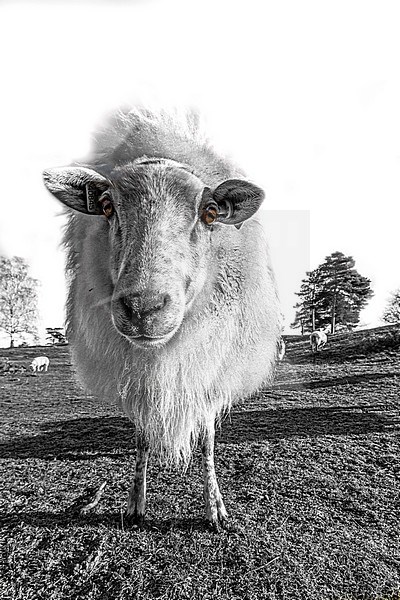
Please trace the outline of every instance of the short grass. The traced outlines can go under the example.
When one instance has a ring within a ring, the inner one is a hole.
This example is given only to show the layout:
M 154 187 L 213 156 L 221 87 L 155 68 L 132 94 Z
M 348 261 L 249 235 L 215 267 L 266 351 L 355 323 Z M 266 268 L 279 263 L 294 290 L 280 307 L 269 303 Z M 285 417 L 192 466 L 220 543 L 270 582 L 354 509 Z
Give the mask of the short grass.
M 306 338 L 288 337 L 286 359 L 279 364 L 274 386 L 235 407 L 219 431 L 216 446 L 217 473 L 231 519 L 231 529 L 218 533 L 209 530 L 203 517 L 200 457 L 197 451 L 187 471 L 164 469 L 154 461 L 150 462 L 147 524 L 143 530 L 128 527 L 123 515 L 134 466 L 133 428 L 114 406 L 102 404 L 82 392 L 74 382 L 67 347 L 6 349 L 0 352 L 15 364 L 28 364 L 34 355 L 46 353 L 51 361 L 49 373 L 36 376 L 19 372 L 0 377 L 0 405 L 2 420 L 0 432 L 1 564 L 0 597 L 5 600 L 86 600 L 179 599 L 202 600 L 214 598 L 234 600 L 282 599 L 317 600 L 400 600 L 400 464 L 399 447 L 400 328 L 391 327 L 332 338 L 313 366 Z M 106 480 L 105 494 L 92 515 L 81 516 L 70 509 L 75 499 L 90 486 L 97 487 Z

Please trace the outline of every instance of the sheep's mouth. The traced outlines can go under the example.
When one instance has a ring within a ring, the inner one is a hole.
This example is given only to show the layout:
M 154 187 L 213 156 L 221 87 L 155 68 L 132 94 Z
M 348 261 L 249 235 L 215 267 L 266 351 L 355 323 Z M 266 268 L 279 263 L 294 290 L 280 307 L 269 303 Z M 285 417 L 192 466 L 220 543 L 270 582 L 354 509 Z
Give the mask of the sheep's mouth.
M 152 349 L 159 348 L 166 345 L 180 328 L 181 323 L 176 324 L 173 328 L 168 331 L 162 331 L 158 332 L 154 331 L 149 332 L 140 327 L 141 328 L 135 327 L 127 320 L 119 318 L 112 314 L 112 319 L 114 326 L 120 334 L 128 340 L 133 346 L 144 349 Z
M 132 344 L 141 348 L 155 348 L 163 346 L 170 340 L 173 335 L 174 335 L 175 331 L 174 331 L 166 335 L 158 337 L 153 337 L 143 335 L 139 336 L 129 336 L 129 340 Z

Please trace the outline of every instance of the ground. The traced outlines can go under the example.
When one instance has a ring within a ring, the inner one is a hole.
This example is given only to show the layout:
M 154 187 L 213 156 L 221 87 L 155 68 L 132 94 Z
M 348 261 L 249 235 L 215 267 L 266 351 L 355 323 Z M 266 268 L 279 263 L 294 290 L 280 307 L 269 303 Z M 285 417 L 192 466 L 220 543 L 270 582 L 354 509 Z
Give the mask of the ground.
M 103 404 L 83 392 L 75 382 L 67 346 L 0 350 L 0 358 L 7 357 L 12 364 L 28 366 L 34 356 L 46 354 L 50 359 L 49 372 L 36 375 L 21 371 L 0 375 L 0 450 L 1 556 L 0 597 L 5 600 L 107 599 L 118 600 L 146 599 L 312 600 L 400 600 L 400 500 L 399 487 L 400 328 L 395 326 L 332 337 L 313 363 L 306 337 L 287 337 L 287 357 L 279 364 L 274 385 L 235 407 L 223 422 L 216 441 L 216 469 L 230 519 L 230 529 L 215 534 L 204 521 L 200 456 L 197 450 L 187 471 L 166 469 L 151 460 L 148 481 L 148 518 L 143 530 L 130 527 L 123 515 L 134 466 L 133 428 L 114 406 Z M 76 508 L 76 498 L 104 482 L 108 485 L 93 514 L 80 515 Z

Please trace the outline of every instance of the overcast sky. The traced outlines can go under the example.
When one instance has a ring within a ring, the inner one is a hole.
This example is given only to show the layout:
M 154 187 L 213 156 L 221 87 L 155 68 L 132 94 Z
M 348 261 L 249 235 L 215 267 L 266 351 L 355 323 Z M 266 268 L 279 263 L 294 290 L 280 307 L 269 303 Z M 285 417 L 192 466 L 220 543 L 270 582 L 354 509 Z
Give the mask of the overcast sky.
M 314 268 L 336 249 L 354 257 L 360 274 L 371 278 L 375 296 L 360 318 L 364 324 L 377 325 L 389 293 L 400 286 L 398 262 L 400 163 L 400 37 L 398 33 L 398 2 L 338 1 L 334 3 L 302 1 L 150 0 L 134 1 L 26 2 L 0 2 L 1 103 L 0 124 L 1 193 L 0 254 L 24 256 L 30 262 L 32 275 L 41 280 L 40 305 L 42 327 L 62 325 L 65 288 L 63 281 L 63 254 L 59 248 L 63 218 L 59 204 L 42 188 L 41 173 L 45 167 L 66 165 L 89 150 L 91 133 L 111 108 L 138 101 L 162 104 L 194 104 L 202 110 L 218 147 L 232 155 L 267 192 L 262 214 L 269 237 L 287 325 L 293 320 L 295 296 L 307 269 Z

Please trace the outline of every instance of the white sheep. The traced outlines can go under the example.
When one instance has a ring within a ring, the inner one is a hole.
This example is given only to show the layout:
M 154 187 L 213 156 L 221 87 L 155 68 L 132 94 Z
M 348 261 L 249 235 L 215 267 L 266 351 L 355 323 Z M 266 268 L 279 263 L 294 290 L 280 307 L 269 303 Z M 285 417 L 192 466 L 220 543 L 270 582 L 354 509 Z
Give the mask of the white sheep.
M 279 361 L 282 361 L 285 355 L 286 351 L 286 346 L 283 338 L 281 337 L 279 341 L 278 342 L 277 352 Z
M 49 358 L 45 356 L 40 356 L 34 358 L 30 366 L 31 369 L 35 372 L 41 371 L 45 371 L 47 372 L 49 365 Z
M 323 330 L 319 329 L 321 330 L 316 330 L 311 333 L 310 338 L 310 343 L 311 349 L 313 353 L 314 354 L 319 351 L 324 347 L 327 342 L 327 336 L 326 334 Z
M 127 113 L 119 113 L 99 135 L 90 161 L 75 166 L 49 169 L 43 174 L 46 187 L 71 210 L 64 242 L 68 252 L 67 268 L 70 284 L 67 306 L 67 332 L 78 377 L 87 389 L 99 396 L 116 399 L 136 426 L 136 466 L 134 482 L 129 493 L 127 515 L 140 524 L 144 519 L 147 463 L 150 450 L 166 461 L 187 464 L 196 441 L 201 440 L 205 499 L 207 519 L 217 528 L 226 521 L 227 515 L 214 470 L 214 421 L 231 407 L 232 402 L 251 394 L 271 380 L 281 328 L 279 304 L 266 241 L 259 219 L 254 215 L 265 197 L 260 188 L 244 179 L 243 173 L 228 160 L 217 155 L 202 133 L 196 116 L 191 113 L 180 119 L 175 115 L 135 109 Z

